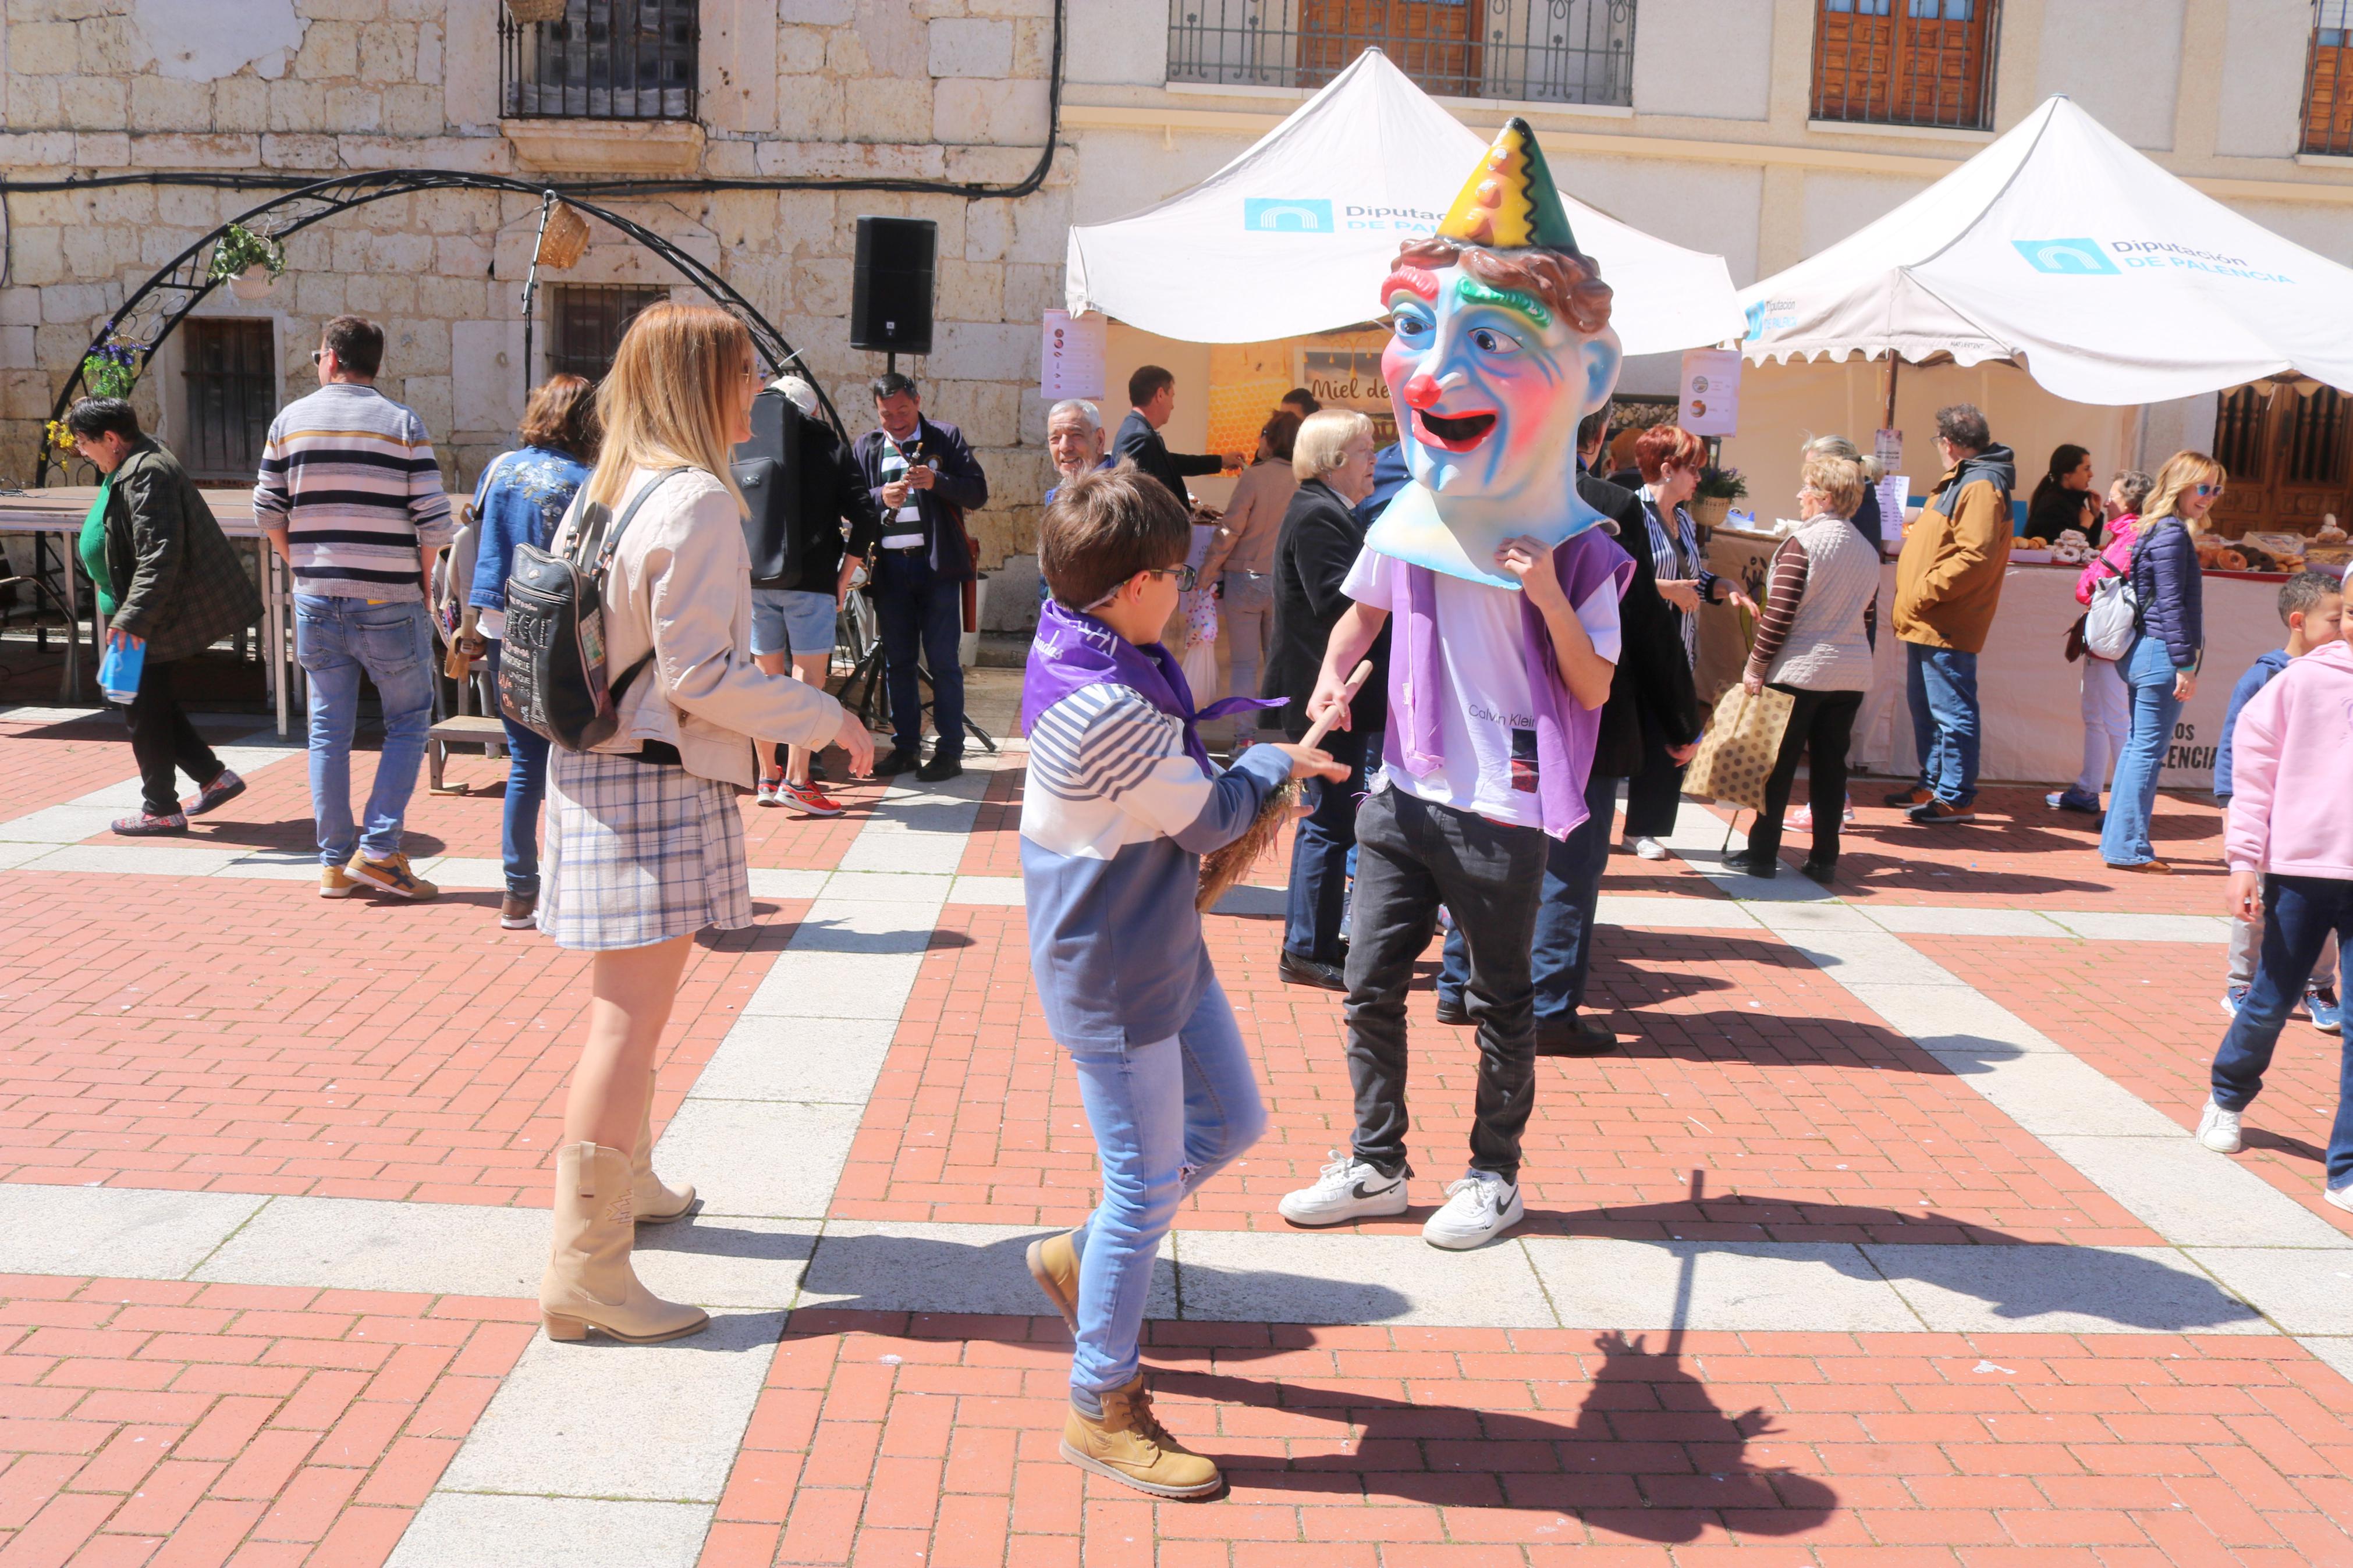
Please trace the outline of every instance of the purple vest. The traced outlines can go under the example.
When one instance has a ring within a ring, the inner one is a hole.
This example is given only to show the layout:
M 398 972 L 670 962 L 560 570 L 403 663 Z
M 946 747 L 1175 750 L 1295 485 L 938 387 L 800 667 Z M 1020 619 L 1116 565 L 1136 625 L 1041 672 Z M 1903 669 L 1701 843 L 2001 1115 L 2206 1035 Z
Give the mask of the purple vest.
M 1537 737 L 1537 800 L 1544 832 L 1563 839 L 1588 817 L 1584 800 L 1599 728 L 1600 707 L 1583 708 L 1571 696 L 1557 668 L 1551 636 L 1540 614 L 1522 595 L 1524 651 Z M 1434 575 L 1429 569 L 1399 563 L 1391 613 L 1395 621 L 1389 677 L 1388 753 L 1416 777 L 1425 777 L 1443 765 L 1440 716 L 1437 695 L 1440 689 Z M 1633 562 L 1605 531 L 1593 528 L 1571 537 L 1553 551 L 1554 568 L 1571 606 L 1580 605 L 1607 580 L 1613 579 L 1621 597 L 1633 574 Z

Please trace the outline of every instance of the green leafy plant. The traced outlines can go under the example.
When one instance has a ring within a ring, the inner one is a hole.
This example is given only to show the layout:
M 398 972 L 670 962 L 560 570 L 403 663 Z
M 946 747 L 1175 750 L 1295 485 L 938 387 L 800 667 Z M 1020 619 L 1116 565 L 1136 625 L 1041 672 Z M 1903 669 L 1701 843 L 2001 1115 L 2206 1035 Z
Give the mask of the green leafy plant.
M 1695 494 L 1698 499 L 1736 500 L 1746 497 L 1747 488 L 1745 479 L 1737 469 L 1710 467 L 1704 469 Z
M 143 345 L 110 338 L 86 354 L 81 364 L 83 388 L 90 395 L 104 397 L 127 397 L 137 382 L 140 368 L 139 351 Z
M 218 281 L 235 278 L 257 266 L 263 267 L 273 280 L 282 275 L 285 269 L 283 245 L 240 224 L 232 222 L 216 243 L 208 269 L 209 278 Z

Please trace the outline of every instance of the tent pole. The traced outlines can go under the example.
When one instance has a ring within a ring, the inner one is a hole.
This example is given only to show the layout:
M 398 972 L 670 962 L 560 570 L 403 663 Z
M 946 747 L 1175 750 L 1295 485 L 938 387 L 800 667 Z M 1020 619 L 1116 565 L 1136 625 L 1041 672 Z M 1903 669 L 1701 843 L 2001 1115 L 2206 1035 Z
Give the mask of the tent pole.
M 1883 374 L 1884 414 L 1880 428 L 1892 430 L 1895 428 L 1895 416 L 1899 355 L 1891 349 L 1887 358 Z

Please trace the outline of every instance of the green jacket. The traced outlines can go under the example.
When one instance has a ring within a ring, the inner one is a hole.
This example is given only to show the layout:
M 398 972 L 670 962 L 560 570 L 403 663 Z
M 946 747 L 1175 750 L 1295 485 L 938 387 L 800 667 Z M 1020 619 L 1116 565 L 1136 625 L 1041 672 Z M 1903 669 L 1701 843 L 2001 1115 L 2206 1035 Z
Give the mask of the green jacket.
M 105 521 L 107 571 L 120 602 L 110 626 L 146 640 L 149 661 L 164 662 L 185 658 L 259 619 L 262 605 L 247 565 L 229 543 L 197 488 L 174 456 L 151 437 L 143 437 L 112 474 Z

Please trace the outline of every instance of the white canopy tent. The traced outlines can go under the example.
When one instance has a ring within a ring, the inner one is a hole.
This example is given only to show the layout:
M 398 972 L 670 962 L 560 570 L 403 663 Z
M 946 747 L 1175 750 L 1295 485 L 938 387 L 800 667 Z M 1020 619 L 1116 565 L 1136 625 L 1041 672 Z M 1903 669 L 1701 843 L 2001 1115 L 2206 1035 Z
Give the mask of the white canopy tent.
M 2052 394 L 2078 404 L 2128 405 L 2184 397 L 2265 378 L 2303 377 L 2353 389 L 2353 271 L 2276 235 L 2188 185 L 2118 139 L 2065 97 L 2054 97 L 1953 173 L 1862 231 L 1743 292 L 1749 327 L 1742 349 L 1753 363 L 1894 353 L 1916 363 L 1945 354 L 1962 365 L 2010 360 Z
M 1098 311 L 1159 336 L 1194 342 L 1259 342 L 1344 328 L 1378 315 L 1377 289 L 1403 237 L 1432 231 L 1479 161 L 1487 142 L 1423 92 L 1377 49 L 1367 49 L 1324 89 L 1232 163 L 1194 188 L 1128 217 L 1069 231 L 1066 303 L 1072 312 Z M 1723 258 L 1661 241 L 1563 195 L 1578 243 L 1617 293 L 1612 322 L 1629 356 L 1722 342 L 1741 331 L 1740 310 Z

